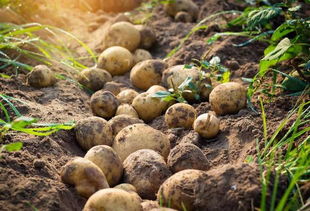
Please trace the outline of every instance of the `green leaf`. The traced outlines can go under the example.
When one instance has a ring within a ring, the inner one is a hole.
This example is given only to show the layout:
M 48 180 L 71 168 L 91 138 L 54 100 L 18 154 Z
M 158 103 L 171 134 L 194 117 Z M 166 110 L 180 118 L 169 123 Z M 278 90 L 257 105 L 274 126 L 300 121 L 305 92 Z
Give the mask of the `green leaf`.
M 221 83 L 229 82 L 230 80 L 230 73 L 228 70 L 226 73 L 225 71 L 222 75 Z
M 248 16 L 247 23 L 247 29 L 249 30 L 253 30 L 257 27 L 260 27 L 265 25 L 266 24 L 275 17 L 279 15 L 282 11 L 282 9 L 281 7 L 277 7 L 271 6 L 273 7 L 263 7 L 259 8 L 256 10 L 251 11 Z
M 296 30 L 289 25 L 290 24 L 285 23 L 281 25 L 274 31 L 274 33 L 272 35 L 271 40 L 273 41 L 277 41 L 281 39 L 281 38 L 294 31 Z
M 161 91 L 154 93 L 152 96 L 152 97 L 157 98 L 164 98 L 171 95 L 171 93 L 167 91 Z
M 267 61 L 273 60 L 277 59 L 285 53 L 292 45 L 289 39 L 288 38 L 284 38 L 284 39 L 280 41 L 273 51 L 272 51 L 265 56 L 262 60 Z
M 23 148 L 23 143 L 21 142 L 16 142 L 14 143 L 9 144 L 5 145 L 4 144 L 4 149 L 9 152 L 12 152 L 21 150 L 22 146 Z
M 31 125 L 32 124 L 37 122 L 38 120 L 34 118 L 22 116 L 14 120 L 11 124 L 11 128 L 15 130 L 18 130 L 26 127 Z

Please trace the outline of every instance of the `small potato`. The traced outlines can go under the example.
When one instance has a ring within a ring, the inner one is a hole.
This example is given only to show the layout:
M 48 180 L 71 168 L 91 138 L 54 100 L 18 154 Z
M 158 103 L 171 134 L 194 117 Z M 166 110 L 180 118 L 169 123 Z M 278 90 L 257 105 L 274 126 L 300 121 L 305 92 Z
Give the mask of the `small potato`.
M 141 37 L 140 47 L 144 49 L 148 49 L 151 48 L 156 41 L 156 37 L 155 33 L 151 27 L 144 25 L 135 25 L 136 29 L 138 29 L 140 33 Z
M 131 154 L 125 159 L 123 163 L 124 167 L 124 181 L 133 185 L 134 185 L 137 190 L 137 192 L 142 198 L 151 199 L 156 199 L 156 194 L 160 186 L 171 174 L 162 156 L 153 150 L 147 149 L 141 149 Z
M 128 192 L 133 192 L 137 193 L 137 191 L 135 187 L 131 184 L 127 183 L 122 183 L 118 185 L 113 188 L 124 190 Z
M 141 37 L 140 33 L 138 29 L 136 29 L 134 25 L 128 22 L 118 22 L 112 25 L 111 25 L 107 31 L 104 35 L 103 42 L 103 46 L 104 48 L 108 48 L 112 46 L 120 46 L 127 49 L 132 52 L 137 49 L 140 44 L 141 38 Z
M 111 92 L 107 91 L 100 90 L 96 92 L 91 96 L 90 103 L 91 109 L 94 115 L 99 116 L 103 118 L 108 118 L 108 119 L 114 116 L 119 105 L 120 104 L 116 97 L 111 93 Z
M 151 149 L 159 152 L 166 159 L 168 155 L 170 150 L 170 143 L 166 135 L 160 131 L 153 128 L 145 124 L 135 124 L 126 127 L 120 131 L 114 139 L 113 148 L 119 155 L 123 161 L 132 153 L 138 150 L 143 149 Z
M 190 105 L 183 103 L 177 103 L 168 108 L 168 109 L 165 114 L 165 121 L 169 128 L 177 128 L 181 127 L 189 129 L 192 128 L 193 123 L 197 116 L 197 113 L 195 109 Z
M 109 188 L 109 186 L 105 176 L 99 167 L 92 162 L 88 160 L 83 158 L 77 157 L 66 164 L 62 169 L 61 174 L 61 178 L 63 182 L 72 185 L 74 185 L 76 189 L 79 194 L 85 197 L 90 197 L 94 193 L 100 189 Z
M 135 109 L 134 109 L 132 105 L 127 104 L 123 104 L 119 106 L 118 106 L 115 116 L 122 115 L 126 115 L 130 116 L 134 118 L 139 118 L 138 114 Z
M 139 49 L 135 50 L 135 51 L 133 55 L 134 60 L 134 64 L 136 64 L 143 61 L 152 59 L 152 55 L 146 50 L 142 49 Z
M 217 113 L 215 114 L 221 115 L 238 113 L 237 112 L 246 106 L 246 90 L 241 84 L 234 82 L 228 82 L 219 85 L 214 88 L 210 94 L 209 99 L 211 105 L 211 109 Z
M 113 142 L 112 129 L 111 127 L 105 119 L 98 117 L 88 117 L 77 122 L 77 124 L 75 128 L 75 132 L 77 141 L 81 147 L 85 150 L 88 150 L 94 146 L 99 145 L 107 145 L 111 146 Z
M 118 115 L 114 117 L 107 123 L 109 123 L 111 127 L 113 132 L 112 131 L 113 136 L 115 136 L 124 128 L 130 125 L 139 123 L 143 123 L 143 121 L 137 118 L 132 117 L 127 115 Z
M 89 198 L 84 207 L 83 211 L 142 211 L 142 207 L 140 203 L 140 201 L 136 195 L 120 189 L 112 188 L 107 188 L 109 189 L 105 189 L 98 191 Z
M 119 83 L 112 81 L 111 82 L 107 82 L 104 86 L 103 90 L 105 91 L 109 91 L 115 95 L 116 97 L 121 91 L 121 90 L 125 88 L 126 87 L 125 84 Z
M 175 17 L 177 13 L 182 11 L 187 12 L 190 16 L 191 14 L 192 19 L 196 19 L 198 14 L 199 10 L 198 6 L 192 1 L 190 0 L 176 0 L 174 1 L 170 1 L 169 3 L 165 4 L 165 6 L 164 8 L 166 13 L 171 16 Z
M 106 82 L 108 82 L 112 80 L 112 77 L 110 73 L 105 70 L 98 68 L 87 68 L 89 69 L 85 69 L 79 74 L 77 79 L 79 83 L 86 87 L 86 88 L 90 89 L 94 91 L 97 91 L 103 88 Z
M 199 93 L 201 100 L 209 101 L 207 100 L 209 100 L 209 96 L 212 90 L 212 83 L 210 77 L 205 77 L 204 79 L 200 81 L 199 88 Z
M 125 73 L 129 71 L 133 65 L 133 56 L 130 51 L 125 48 L 118 46 L 114 46 L 109 48 L 108 48 L 102 52 L 98 59 L 98 67 L 107 70 L 112 76 L 125 74 Z
M 200 134 L 199 135 L 205 138 L 213 138 L 218 134 L 219 130 L 220 120 L 215 116 L 211 114 L 206 113 L 199 116 L 198 117 L 194 122 L 193 127 L 196 132 Z
M 32 70 L 27 76 L 27 84 L 28 84 L 33 87 L 38 88 L 42 88 L 51 86 L 55 84 L 56 82 L 57 81 L 53 72 L 50 68 L 45 65 L 36 65 Z
M 160 60 L 147 60 L 139 63 L 135 65 L 132 69 L 130 73 L 130 79 L 133 85 L 138 88 L 143 90 L 147 90 L 149 88 L 154 85 L 160 84 L 161 80 L 162 74 L 166 66 L 165 62 L 164 62 Z
M 141 205 L 143 209 L 143 211 L 150 211 L 151 209 L 158 208 L 160 207 L 159 203 L 157 201 L 147 200 L 143 200 L 143 203 L 142 201 Z
M 100 146 L 95 146 L 90 149 L 86 154 L 84 157 L 85 158 L 91 161 L 99 167 L 102 171 L 106 177 L 108 184 L 111 186 L 118 184 L 123 174 L 123 167 L 122 162 L 119 157 L 114 150 L 110 147 L 106 145 L 98 145 Z
M 178 22 L 181 22 L 188 23 L 193 21 L 193 17 L 188 12 L 180 11 L 182 12 L 178 12 L 175 16 L 175 20 Z
M 155 94 L 156 92 L 163 91 L 167 91 L 167 89 L 162 86 L 158 85 L 154 85 L 152 86 L 145 92 L 151 94 Z
M 139 94 L 139 93 L 132 89 L 125 89 L 123 90 L 116 96 L 120 103 L 125 104 L 132 104 L 133 99 Z

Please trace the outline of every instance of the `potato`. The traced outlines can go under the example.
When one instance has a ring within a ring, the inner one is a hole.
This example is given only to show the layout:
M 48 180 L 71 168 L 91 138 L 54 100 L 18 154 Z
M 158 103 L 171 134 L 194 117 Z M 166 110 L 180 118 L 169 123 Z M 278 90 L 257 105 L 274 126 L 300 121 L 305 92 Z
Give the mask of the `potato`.
M 147 90 L 149 88 L 154 85 L 160 84 L 163 70 L 164 70 L 166 66 L 165 62 L 164 62 L 160 60 L 147 60 L 139 63 L 135 65 L 132 69 L 130 73 L 130 79 L 133 85 L 138 88 L 143 90 Z
M 97 192 L 90 197 L 86 203 L 84 207 L 83 211 L 142 211 L 142 207 L 136 195 L 120 189 L 112 188 L 107 188 L 109 189 L 104 189 Z
M 85 158 L 91 161 L 99 167 L 102 171 L 106 177 L 108 184 L 111 186 L 118 184 L 123 174 L 123 167 L 122 162 L 119 157 L 114 150 L 110 147 L 106 145 L 100 145 L 92 147 L 89 151 L 88 151 L 84 157 Z
M 206 76 L 203 80 L 200 81 L 199 88 L 199 93 L 201 100 L 205 100 L 205 101 L 209 100 L 209 96 L 212 90 L 212 83 L 210 77 Z
M 120 104 L 116 97 L 111 93 L 112 92 L 107 91 L 100 90 L 96 92 L 91 96 L 90 103 L 91 109 L 94 115 L 99 116 L 105 118 L 110 118 L 114 116 L 119 105 Z
M 127 183 L 122 183 L 118 185 L 113 188 L 124 190 L 128 192 L 133 192 L 137 193 L 137 191 L 135 187 L 131 184 Z
M 118 115 L 114 117 L 107 123 L 109 123 L 111 127 L 113 132 L 112 131 L 113 136 L 115 136 L 124 128 L 130 125 L 139 123 L 143 123 L 143 121 L 137 118 L 132 117 L 127 115 Z
M 124 167 L 124 181 L 133 185 L 137 189 L 137 193 L 143 198 L 150 199 L 156 199 L 156 194 L 160 186 L 171 174 L 162 156 L 153 150 L 147 149 L 142 149 L 137 151 L 136 151 L 131 154 L 125 159 L 123 163 Z
M 112 77 L 110 73 L 105 70 L 98 68 L 87 68 L 80 72 L 77 79 L 80 84 L 81 84 L 87 88 L 93 90 L 93 91 L 97 91 L 103 88 L 106 82 L 108 82 L 112 80 Z
M 129 71 L 133 65 L 133 56 L 130 51 L 129 51 L 125 48 L 118 46 L 114 46 L 108 48 L 101 53 L 98 59 L 98 67 L 107 70 L 112 76 L 125 74 L 125 73 Z
M 194 122 L 193 127 L 196 132 L 200 134 L 199 135 L 205 138 L 213 138 L 218 134 L 219 130 L 220 121 L 216 116 L 211 114 L 206 113 L 199 116 L 198 117 Z
M 45 65 L 36 65 L 32 70 L 27 76 L 27 84 L 28 84 L 33 87 L 38 88 L 42 88 L 54 85 L 56 82 L 57 81 L 53 72 L 50 68 Z
M 241 84 L 234 82 L 228 82 L 219 85 L 214 88 L 210 94 L 209 99 L 211 105 L 211 109 L 217 113 L 215 114 L 221 115 L 238 113 L 237 112 L 246 106 L 246 90 Z
M 112 81 L 111 82 L 107 82 L 104 86 L 103 90 L 106 91 L 110 91 L 112 93 L 116 96 L 121 92 L 121 90 L 125 88 L 125 84 L 119 83 Z
M 173 1 L 168 2 L 170 3 L 165 4 L 165 6 L 164 8 L 166 13 L 171 16 L 175 17 L 177 13 L 183 11 L 188 13 L 194 19 L 196 19 L 198 15 L 199 11 L 199 9 L 198 7 L 193 1 L 189 0 L 177 0 Z
M 132 89 L 125 89 L 123 90 L 116 96 L 120 103 L 125 104 L 132 104 L 133 99 L 139 94 L 139 93 Z
M 175 16 L 175 20 L 178 22 L 181 22 L 188 23 L 193 21 L 193 17 L 188 12 L 180 11 L 182 12 L 178 12 Z
M 143 203 L 142 201 L 141 205 L 143 209 L 143 211 L 150 211 L 151 209 L 158 208 L 160 207 L 159 203 L 157 201 L 147 200 L 143 200 Z
M 111 22 L 113 24 L 119 22 L 129 22 L 130 24 L 130 20 L 128 16 L 127 17 L 124 13 L 120 13 L 122 14 L 119 14 L 112 19 Z
M 68 162 L 62 169 L 61 172 L 61 178 L 63 182 L 72 185 L 74 185 L 76 189 L 79 194 L 85 197 L 90 197 L 94 193 L 100 189 L 109 188 L 109 186 L 105 176 L 98 166 L 92 162 L 88 160 L 83 158 L 78 157 Z
M 152 55 L 146 50 L 142 49 L 138 49 L 136 50 L 135 51 L 133 55 L 134 63 L 135 64 L 136 64 L 143 61 L 152 59 Z
M 179 127 L 188 129 L 192 128 L 193 123 L 197 116 L 197 112 L 196 111 L 192 106 L 184 103 L 177 103 L 168 108 L 168 109 L 165 114 L 165 121 L 169 128 L 179 128 Z
M 134 25 L 128 22 L 117 22 L 109 27 L 103 38 L 103 46 L 104 48 L 108 48 L 114 46 L 120 46 L 127 49 L 132 52 L 137 49 L 140 44 L 141 38 L 141 37 L 140 33 L 138 29 L 136 29 Z
M 167 91 L 167 89 L 162 86 L 158 85 L 154 85 L 152 86 L 145 92 L 151 94 L 155 94 L 156 92 L 163 91 Z
M 105 119 L 98 117 L 88 117 L 77 122 L 77 124 L 75 128 L 75 132 L 77 141 L 81 147 L 85 150 L 89 150 L 92 147 L 98 145 L 107 145 L 111 146 L 113 142 L 112 129 L 111 127 Z
M 155 33 L 151 27 L 144 25 L 135 25 L 136 29 L 138 29 L 140 33 L 141 37 L 140 47 L 144 49 L 148 49 L 151 48 L 156 41 L 156 37 Z
M 153 128 L 145 124 L 135 124 L 126 127 L 120 131 L 114 139 L 113 148 L 119 155 L 123 161 L 132 153 L 138 150 L 143 149 L 151 149 L 159 152 L 166 159 L 168 155 L 170 150 L 170 143 L 166 135 L 160 131 Z
M 138 114 L 135 109 L 134 109 L 132 105 L 127 104 L 123 104 L 119 106 L 118 106 L 115 116 L 122 115 L 126 115 L 130 116 L 134 118 L 139 118 Z

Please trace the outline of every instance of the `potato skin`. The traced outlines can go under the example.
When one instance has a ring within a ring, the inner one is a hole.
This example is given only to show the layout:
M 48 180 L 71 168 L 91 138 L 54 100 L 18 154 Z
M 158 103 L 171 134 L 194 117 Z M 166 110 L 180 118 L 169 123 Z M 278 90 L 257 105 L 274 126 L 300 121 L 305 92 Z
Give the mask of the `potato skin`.
M 108 118 L 108 119 L 114 116 L 116 112 L 116 110 L 120 103 L 119 102 L 117 99 L 111 92 L 107 91 L 100 90 L 96 92 L 91 96 L 90 103 L 91 109 L 94 115 L 99 116 L 103 118 Z
M 170 149 L 170 143 L 166 135 L 160 131 L 153 128 L 145 124 L 134 124 L 129 126 L 128 126 L 121 130 L 114 139 L 113 148 L 119 155 L 122 161 L 123 161 L 132 153 L 138 150 L 143 149 L 151 149 L 158 152 L 166 159 L 169 153 Z
M 193 2 L 190 0 L 174 0 L 176 1 L 172 1 L 166 4 L 164 8 L 167 14 L 171 16 L 175 17 L 177 13 L 182 11 L 186 12 L 191 15 L 192 18 L 196 20 L 199 10 L 198 6 Z
M 152 59 L 152 55 L 146 50 L 142 49 L 139 49 L 135 50 L 135 51 L 133 55 L 134 60 L 134 64 L 136 64 L 143 61 Z
M 124 128 L 130 125 L 134 124 L 143 123 L 143 121 L 137 118 L 132 117 L 127 115 L 118 115 L 109 120 L 108 125 L 109 123 L 112 129 L 112 133 L 114 137 L 115 136 Z
M 194 82 L 198 81 L 199 79 L 199 73 L 200 71 L 195 67 L 190 68 L 185 68 L 184 65 L 175 65 L 177 66 L 173 66 L 167 69 L 163 72 L 162 81 L 162 83 L 170 88 L 173 88 L 173 84 L 176 88 L 177 87 L 182 84 L 185 80 L 186 78 L 191 77 L 192 77 Z
M 123 104 L 132 104 L 133 99 L 139 94 L 139 93 L 132 89 L 125 89 L 123 90 L 116 96 L 120 103 Z
M 57 80 L 56 79 L 53 72 L 50 68 L 45 65 L 36 65 L 32 70 L 27 76 L 27 84 L 28 84 L 33 87 L 38 88 L 42 88 L 51 86 L 55 84 Z
M 221 115 L 238 113 L 237 112 L 246 106 L 246 90 L 241 84 L 234 82 L 228 82 L 219 85 L 214 88 L 210 94 L 209 99 L 211 105 L 211 109 L 217 113 L 215 114 Z
M 143 211 L 150 211 L 151 209 L 158 208 L 160 207 L 159 203 L 157 201 L 147 200 L 143 200 L 143 203 L 142 201 L 141 205 L 143 209 Z
M 187 128 L 187 129 L 192 128 L 193 123 L 197 116 L 197 113 L 195 109 L 190 105 L 183 103 L 177 103 L 168 108 L 168 109 L 165 114 L 165 121 L 169 128 L 176 128 L 180 127 Z
M 124 190 L 128 192 L 133 192 L 137 193 L 137 191 L 135 187 L 131 184 L 127 183 L 122 183 L 118 185 L 113 188 Z
M 166 91 L 168 90 L 164 87 L 159 85 L 154 85 L 152 86 L 145 92 L 151 94 L 155 94 L 157 92 L 162 91 Z
M 91 90 L 96 91 L 97 91 L 103 88 L 106 82 L 108 82 L 112 80 L 112 77 L 110 73 L 105 70 L 98 68 L 89 68 L 82 71 L 81 71 L 77 79 L 79 83 Z
M 138 114 L 135 109 L 134 109 L 132 105 L 126 104 L 120 104 L 122 105 L 118 106 L 115 116 L 122 115 L 126 115 L 130 116 L 134 118 L 139 118 Z
M 113 142 L 112 129 L 111 127 L 105 119 L 98 117 L 96 117 L 92 116 L 94 117 L 89 117 L 81 120 L 77 122 L 77 124 L 75 128 L 75 132 L 77 141 L 82 148 L 82 149 L 87 150 L 88 150 L 92 147 L 98 145 L 107 145 L 111 146 Z
M 68 184 L 75 185 L 77 192 L 81 195 L 85 197 L 89 197 L 98 190 L 106 188 L 109 188 L 109 186 L 105 176 L 99 167 L 92 162 L 88 160 L 83 158 L 77 157 L 70 161 L 62 168 L 61 173 L 61 178 L 63 182 Z
M 156 36 L 154 31 L 151 27 L 144 25 L 135 25 L 136 29 L 138 29 L 140 33 L 141 37 L 140 47 L 144 49 L 148 49 L 151 48 L 156 41 Z
M 179 12 L 175 15 L 175 19 L 177 22 L 181 22 L 188 23 L 193 21 L 193 17 L 187 12 L 181 11 Z
M 199 135 L 205 138 L 213 138 L 218 134 L 219 130 L 220 121 L 216 116 L 211 114 L 206 113 L 199 116 L 198 117 L 194 122 L 193 127 L 196 132 L 200 134 Z
M 111 186 L 118 184 L 123 174 L 123 167 L 122 162 L 119 157 L 114 150 L 110 147 L 106 145 L 100 145 L 92 147 L 89 151 L 88 151 L 84 157 L 85 158 L 91 161 L 99 167 L 102 171 L 106 177 L 108 184 Z
M 122 89 L 125 89 L 125 84 L 119 83 L 112 81 L 111 82 L 107 82 L 104 86 L 103 90 L 105 91 L 109 91 L 115 95 L 116 96 L 120 93 Z

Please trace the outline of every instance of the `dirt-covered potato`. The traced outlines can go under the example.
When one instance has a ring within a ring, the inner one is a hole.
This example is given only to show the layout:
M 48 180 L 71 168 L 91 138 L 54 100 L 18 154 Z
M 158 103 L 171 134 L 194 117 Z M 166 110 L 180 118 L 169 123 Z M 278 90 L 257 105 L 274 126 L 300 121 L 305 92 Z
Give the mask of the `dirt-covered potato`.
M 99 116 L 104 118 L 108 118 L 108 119 L 114 116 L 119 105 L 120 104 L 116 97 L 110 92 L 108 91 L 100 90 L 96 92 L 91 96 L 90 103 L 91 109 L 94 115 Z
M 123 88 L 124 90 L 126 86 L 124 85 L 126 84 L 119 83 L 112 81 L 111 82 L 107 82 L 104 86 L 103 90 L 106 91 L 110 91 L 112 93 L 116 96 L 120 93 Z
M 105 189 L 98 191 L 89 198 L 84 207 L 83 211 L 142 211 L 142 207 L 140 203 L 140 201 L 136 195 L 128 192 L 124 190 L 113 188 L 107 188 L 109 189 Z
M 98 117 L 88 117 L 77 122 L 77 124 L 75 128 L 75 131 L 76 139 L 79 144 L 84 150 L 88 150 L 94 146 L 99 145 L 107 145 L 111 146 L 113 142 L 112 129 L 111 127 L 105 119 Z
M 129 71 L 133 65 L 133 56 L 130 51 L 125 48 L 118 46 L 112 46 L 103 51 L 100 55 L 98 59 L 98 67 L 107 70 L 112 76 L 125 74 L 125 73 Z
M 135 51 L 133 55 L 134 63 L 135 64 L 136 64 L 143 61 L 152 59 L 152 55 L 146 50 L 142 49 L 138 49 L 136 50 Z
M 143 121 L 137 118 L 132 117 L 127 115 L 118 115 L 114 117 L 107 123 L 109 123 L 111 127 L 113 132 L 112 131 L 113 136 L 115 136 L 124 128 L 130 125 L 134 124 L 143 123 Z
M 194 122 L 193 127 L 196 132 L 200 134 L 199 135 L 205 138 L 213 138 L 218 134 L 219 130 L 220 121 L 216 116 L 209 113 L 206 113 L 199 116 L 198 117 Z
M 33 87 L 37 88 L 41 88 L 51 86 L 55 84 L 56 82 L 57 81 L 53 72 L 50 68 L 45 65 L 36 65 L 32 70 L 27 76 L 27 84 L 28 84 Z
M 180 12 L 179 12 L 175 15 L 175 19 L 177 22 L 181 22 L 188 23 L 193 21 L 193 18 L 191 14 L 187 12 L 182 11 Z
M 156 92 L 163 91 L 167 91 L 167 89 L 162 86 L 158 85 L 154 85 L 152 86 L 145 92 L 151 94 L 155 94 Z
M 120 103 L 125 104 L 131 104 L 133 100 L 139 93 L 132 89 L 125 89 L 123 90 L 116 96 Z
M 211 109 L 217 113 L 215 114 L 221 115 L 237 113 L 240 110 L 246 106 L 246 90 L 241 84 L 234 82 L 228 82 L 219 85 L 214 88 L 210 94 L 209 99 L 211 105 Z
M 168 109 L 165 114 L 165 121 L 169 128 L 180 128 L 178 127 L 184 128 L 188 128 L 186 129 L 192 128 L 193 123 L 197 116 L 197 113 L 195 109 L 190 105 L 183 103 L 177 103 L 168 108 Z
M 112 80 L 112 77 L 110 73 L 105 70 L 98 68 L 89 68 L 82 71 L 81 71 L 77 78 L 78 82 L 89 89 L 94 90 L 92 91 L 97 91 L 103 88 L 106 82 L 108 82 Z
M 120 131 L 114 139 L 113 148 L 119 155 L 123 161 L 132 153 L 138 150 L 143 149 L 151 149 L 158 152 L 166 159 L 168 155 L 170 150 L 170 143 L 166 135 L 160 131 L 153 128 L 145 124 L 135 124 L 126 127 Z
M 74 185 L 76 189 L 79 194 L 85 197 L 90 197 L 94 193 L 100 189 L 109 188 L 109 185 L 104 174 L 99 167 L 92 162 L 88 160 L 83 158 L 78 157 L 68 162 L 62 169 L 61 172 L 61 178 L 63 182 L 72 185 Z
M 177 13 L 182 11 L 186 12 L 190 15 L 194 21 L 197 17 L 199 10 L 198 6 L 192 1 L 190 0 L 176 0 L 174 1 L 169 1 L 167 4 L 166 3 L 164 8 L 166 13 L 171 16 L 175 17 Z
M 160 84 L 162 76 L 162 73 L 166 67 L 166 63 L 160 60 L 147 60 L 139 63 L 135 65 L 132 69 L 130 73 L 130 79 L 133 85 L 138 88 L 144 90 L 146 90 L 151 87 L 151 86 Z
M 108 184 L 111 186 L 118 184 L 123 174 L 123 167 L 122 162 L 119 157 L 114 150 L 110 147 L 106 145 L 100 145 L 92 147 L 89 151 L 88 151 L 84 157 L 85 158 L 91 161 L 99 167 L 102 171 L 106 177 Z
M 147 49 L 151 48 L 156 41 L 156 37 L 155 33 L 151 27 L 144 25 L 135 25 L 135 27 L 139 30 L 141 37 L 140 47 L 146 49 Z
M 156 199 L 156 194 L 160 186 L 171 174 L 171 173 L 166 164 L 163 157 L 159 154 L 153 150 L 147 149 L 141 149 L 131 154 L 125 159 L 123 163 L 124 167 L 124 181 L 133 185 L 137 189 L 137 193 L 143 198 L 148 199 Z
M 212 90 L 212 83 L 210 77 L 206 76 L 203 80 L 200 81 L 199 88 L 199 93 L 201 100 L 209 101 L 207 100 L 209 100 L 209 96 Z
M 141 205 L 143 209 L 143 211 L 150 211 L 151 209 L 158 208 L 160 207 L 159 203 L 157 201 L 147 200 L 143 200 L 143 203 L 142 201 Z
M 134 25 L 128 22 L 118 22 L 112 25 L 111 25 L 107 31 L 104 35 L 103 40 L 103 46 L 104 48 L 108 48 L 112 46 L 120 46 L 127 49 L 132 52 L 140 46 L 141 37 L 140 33 L 138 29 L 136 29 Z
M 132 105 L 127 104 L 123 104 L 119 106 L 118 106 L 115 116 L 122 115 L 126 115 L 130 116 L 134 118 L 139 118 L 138 114 L 135 109 L 134 109 Z
M 137 189 L 131 184 L 127 183 L 122 183 L 118 185 L 113 188 L 124 190 L 128 192 L 133 192 L 137 193 Z

